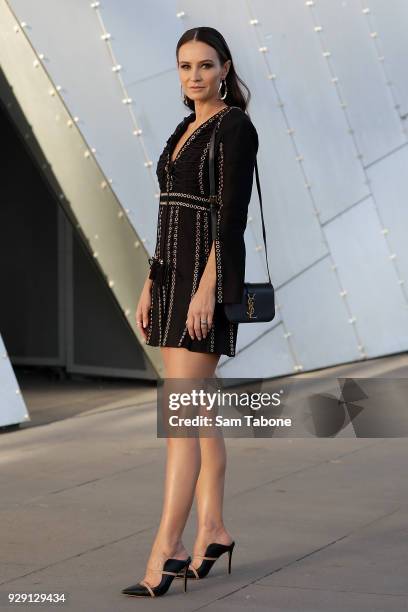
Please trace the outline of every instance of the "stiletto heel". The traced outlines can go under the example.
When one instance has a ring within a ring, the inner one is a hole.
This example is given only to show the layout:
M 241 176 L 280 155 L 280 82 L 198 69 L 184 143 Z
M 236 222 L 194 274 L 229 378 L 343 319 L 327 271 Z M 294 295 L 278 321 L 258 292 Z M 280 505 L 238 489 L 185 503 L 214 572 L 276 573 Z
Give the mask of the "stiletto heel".
M 152 597 L 164 595 L 168 590 L 174 578 L 177 577 L 184 568 L 184 593 L 187 589 L 188 567 L 191 561 L 190 555 L 186 560 L 182 560 L 170 558 L 164 563 L 162 570 L 158 569 L 151 569 L 151 571 L 159 572 L 163 575 L 160 583 L 154 587 L 147 582 L 142 580 L 140 582 L 125 588 L 120 592 L 123 594 L 138 597 L 143 597 L 150 596 Z
M 230 550 L 228 550 L 228 573 L 231 574 L 231 562 L 233 547 L 234 547 L 233 544 Z
M 185 593 L 187 589 L 188 571 L 188 567 L 189 563 L 187 564 L 186 564 L 184 572 L 184 591 Z
M 223 553 L 228 552 L 228 574 L 231 574 L 231 562 L 232 552 L 235 545 L 235 540 L 230 545 L 226 545 L 217 543 L 212 543 L 208 545 L 204 556 L 194 555 L 193 557 L 201 558 L 203 563 L 197 568 L 191 566 L 187 571 L 187 576 L 190 578 L 201 579 L 208 575 L 208 574 L 215 562 Z M 178 577 L 183 577 L 180 573 Z

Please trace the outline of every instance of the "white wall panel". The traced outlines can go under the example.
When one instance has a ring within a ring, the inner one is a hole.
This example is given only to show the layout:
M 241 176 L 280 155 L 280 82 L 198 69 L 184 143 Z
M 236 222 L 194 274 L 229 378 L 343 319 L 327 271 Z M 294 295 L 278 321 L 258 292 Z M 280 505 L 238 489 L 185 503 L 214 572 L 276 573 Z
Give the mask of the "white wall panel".
M 96 158 L 149 252 L 153 252 L 158 202 L 155 170 L 158 157 L 173 128 L 189 111 L 181 101 L 175 54 L 176 42 L 184 30 L 201 24 L 215 27 L 224 35 L 232 51 L 235 67 L 252 92 L 249 112 L 258 131 L 260 142 L 258 160 L 267 229 L 270 270 L 281 309 L 272 323 L 240 326 L 236 358 L 220 360 L 223 375 L 277 375 L 292 372 L 298 365 L 307 370 L 407 349 L 407 292 L 401 281 L 407 280 L 408 254 L 406 243 L 408 184 L 408 147 L 401 114 L 408 112 L 408 87 L 405 76 L 406 69 L 408 13 L 407 4 L 401 0 L 317 0 L 309 7 L 304 0 L 178 0 L 137 3 L 127 0 L 101 2 L 97 12 L 84 1 L 12 0 L 9 4 L 28 25 L 23 29 L 37 52 L 46 54 L 43 62 L 72 114 L 79 117 L 78 125 L 90 147 L 96 148 Z M 248 281 L 265 280 L 266 272 L 260 218 L 255 179 L 246 236 Z M 101 39 L 101 22 L 110 34 L 115 59 L 122 67 L 120 74 L 112 71 L 113 63 L 108 44 Z M 132 102 L 124 105 L 121 80 Z M 135 125 L 143 131 L 140 137 L 133 135 Z M 340 292 L 345 288 L 350 292 L 342 298 Z M 19 70 L 31 70 L 32 66 L 20 66 Z M 348 322 L 353 315 L 357 317 L 354 325 Z M 371 14 L 362 12 L 369 4 Z
M 387 232 L 386 237 L 390 248 L 390 252 L 396 255 L 396 262 L 399 272 L 399 278 L 405 281 L 406 292 L 408 290 L 408 250 L 407 246 L 408 236 L 408 145 L 389 155 L 379 162 L 372 165 L 367 171 L 370 182 L 370 186 L 384 227 Z
M 396 101 L 400 105 L 399 114 L 407 116 L 408 110 L 408 87 L 406 63 L 403 59 L 408 57 L 408 39 L 407 35 L 408 19 L 408 3 L 404 0 L 363 0 L 362 5 L 369 10 L 367 18 L 372 30 L 378 33 L 377 43 L 379 47 L 380 55 L 384 58 L 383 63 L 385 72 L 390 79 L 392 94 Z
M 108 178 L 112 180 L 112 187 L 142 237 L 146 240 L 146 247 L 152 253 L 155 240 L 155 216 L 145 215 L 148 201 L 156 212 L 158 203 L 155 195 L 158 191 L 154 164 L 163 147 L 166 132 L 172 132 L 176 123 L 188 112 L 180 102 L 180 91 L 175 70 L 175 59 L 164 49 L 167 71 L 162 71 L 163 65 L 156 72 L 155 82 L 145 79 L 128 89 L 133 99 L 131 111 L 139 128 L 143 130 L 142 138 L 133 134 L 134 127 L 128 106 L 123 103 L 123 93 L 116 74 L 112 70 L 113 63 L 106 42 L 101 39 L 102 31 L 95 10 L 91 8 L 91 3 L 77 0 L 71 2 L 44 0 L 37 4 L 24 0 L 17 0 L 11 4 L 19 19 L 27 23 L 25 31 L 38 53 L 45 53 L 44 63 L 55 83 L 62 87 L 61 94 L 72 115 L 79 117 L 78 125 L 89 146 L 96 149 L 95 156 Z M 135 4 L 122 1 L 121 6 L 103 3 L 102 17 L 107 13 L 112 20 L 112 10 L 116 10 L 117 15 L 115 25 L 120 21 L 127 38 L 122 38 L 120 32 L 112 32 L 111 43 L 126 79 L 134 66 L 145 66 L 149 54 L 145 44 L 149 37 L 141 38 L 140 28 L 145 28 L 149 15 L 141 14 L 132 34 L 132 24 L 135 20 Z M 137 36 L 139 45 L 145 45 L 145 54 L 136 53 L 137 47 L 133 47 L 134 55 L 128 53 L 129 63 L 125 63 L 116 52 L 118 41 L 122 39 L 122 51 Z M 170 22 L 166 25 L 170 30 L 180 23 L 173 13 L 164 11 L 162 18 L 169 17 Z M 163 91 L 166 91 L 166 115 L 163 114 Z M 150 168 L 145 166 L 146 161 L 154 161 Z M 104 26 L 110 31 L 109 18 Z
M 154 79 L 159 75 L 167 71 L 174 71 L 176 66 L 175 47 L 175 42 L 182 33 L 184 24 L 176 17 L 176 0 L 151 0 L 144 2 L 129 0 L 104 0 L 100 6 L 100 11 L 109 32 L 111 34 L 117 60 L 123 67 L 123 79 L 128 87 L 131 83 Z M 167 100 L 167 96 L 163 90 L 157 89 L 155 94 L 163 100 Z M 175 86 L 177 81 L 172 79 Z
M 323 52 L 319 33 L 315 32 L 310 10 L 302 0 L 289 1 L 275 0 L 272 4 L 265 0 L 256 0 L 252 3 L 254 16 L 259 19 L 263 42 L 268 48 L 267 56 L 276 75 L 276 87 L 284 105 L 284 111 L 289 127 L 294 130 L 292 137 L 297 151 L 302 155 L 305 178 L 311 185 L 311 194 L 323 221 L 365 196 L 367 192 L 361 165 L 356 157 L 356 152 L 340 102 Z
M 304 370 L 318 368 L 323 360 L 326 366 L 357 360 L 359 356 L 356 337 L 352 326 L 348 321 L 348 315 L 343 299 L 340 295 L 336 281 L 335 274 L 330 265 L 330 259 L 326 257 L 278 290 L 277 299 L 281 307 L 281 316 L 285 323 L 288 331 L 291 335 L 290 339 L 295 351 L 298 365 L 302 365 Z
M 338 79 L 338 91 L 347 105 L 346 114 L 353 130 L 356 143 L 364 165 L 372 162 L 406 141 L 399 116 L 394 106 L 382 65 L 378 58 L 380 54 L 376 47 L 376 40 L 373 36 L 367 16 L 363 13 L 361 3 L 354 0 L 319 0 L 314 11 L 315 18 L 323 28 L 321 36 L 325 46 L 332 54 L 330 61 L 334 74 Z M 364 92 L 360 87 L 364 83 Z M 394 3 L 390 0 L 389 7 Z
M 264 332 L 259 338 L 255 344 L 251 344 L 248 348 L 239 351 L 233 359 L 227 359 L 220 362 L 220 373 L 222 377 L 240 377 L 244 378 L 259 377 L 267 378 L 281 376 L 293 370 L 295 363 L 292 355 L 288 350 L 288 346 L 283 334 L 282 325 L 278 325 L 269 331 Z
M 371 197 L 340 216 L 325 226 L 331 251 L 334 256 L 344 288 L 348 293 L 352 316 L 356 318 L 355 325 L 367 353 L 373 356 L 384 354 L 384 346 L 389 353 L 404 351 L 408 344 L 408 307 L 401 290 L 396 273 L 385 242 L 374 204 Z M 345 249 L 345 236 L 348 244 Z
M 14 372 L 8 356 L 6 350 L 4 343 L 0 334 L 0 427 L 13 425 L 30 420 L 29 415 Z

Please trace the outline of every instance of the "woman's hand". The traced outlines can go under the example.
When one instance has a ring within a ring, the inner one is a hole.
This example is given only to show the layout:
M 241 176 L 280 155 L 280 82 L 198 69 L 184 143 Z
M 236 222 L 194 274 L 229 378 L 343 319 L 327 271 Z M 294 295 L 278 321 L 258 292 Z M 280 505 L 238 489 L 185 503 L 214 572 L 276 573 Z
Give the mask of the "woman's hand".
M 145 343 L 147 339 L 147 334 L 145 329 L 148 326 L 151 306 L 151 295 L 152 279 L 147 278 L 144 285 L 137 307 L 136 314 L 136 322 Z
M 213 284 L 200 284 L 190 303 L 186 323 L 190 336 L 193 340 L 196 336 L 199 340 L 206 337 L 212 326 L 213 322 L 213 316 L 215 305 L 215 289 Z M 207 321 L 208 325 L 203 324 L 202 321 Z

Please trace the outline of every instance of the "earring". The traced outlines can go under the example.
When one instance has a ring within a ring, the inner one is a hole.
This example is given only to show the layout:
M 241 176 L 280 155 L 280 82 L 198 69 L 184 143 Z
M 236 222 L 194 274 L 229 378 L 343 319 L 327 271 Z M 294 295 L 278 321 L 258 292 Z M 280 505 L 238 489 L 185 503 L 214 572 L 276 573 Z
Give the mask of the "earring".
M 220 96 L 220 99 L 224 100 L 226 98 L 227 94 L 227 88 L 226 79 L 223 80 L 221 80 L 220 83 L 218 90 L 218 92 L 220 92 L 222 85 L 222 83 L 224 83 L 225 89 L 224 95 Z
M 183 92 L 183 88 L 181 84 L 181 96 L 185 104 L 187 101 L 187 99 L 185 93 Z

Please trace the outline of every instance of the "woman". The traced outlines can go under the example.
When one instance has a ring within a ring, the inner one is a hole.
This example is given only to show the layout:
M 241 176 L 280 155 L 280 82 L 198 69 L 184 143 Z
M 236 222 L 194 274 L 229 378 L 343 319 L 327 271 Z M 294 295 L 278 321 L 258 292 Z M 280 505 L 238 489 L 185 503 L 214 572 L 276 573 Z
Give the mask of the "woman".
M 167 378 L 213 378 L 220 355 L 234 356 L 238 324 L 230 323 L 224 315 L 222 303 L 241 303 L 245 273 L 245 247 L 244 238 L 258 144 L 257 132 L 245 111 L 250 95 L 244 99 L 228 46 L 220 33 L 213 28 L 199 27 L 186 31 L 177 44 L 177 62 L 185 103 L 193 112 L 182 120 L 168 140 L 158 162 L 157 173 L 161 191 L 155 253 L 136 311 L 137 324 L 146 343 L 161 348 Z M 224 439 L 219 436 L 204 438 L 167 438 L 167 461 L 164 502 L 161 520 L 142 581 L 123 590 L 124 594 L 142 596 L 160 595 L 167 591 L 175 575 L 185 575 L 185 589 L 187 577 L 203 578 L 221 554 L 229 552 L 229 572 L 234 541 L 224 524 L 222 512 L 226 458 Z M 209 142 L 214 127 L 217 127 L 215 157 L 218 239 L 212 241 L 208 157 Z M 195 494 L 196 498 L 198 522 L 192 560 L 183 544 L 182 535 Z

